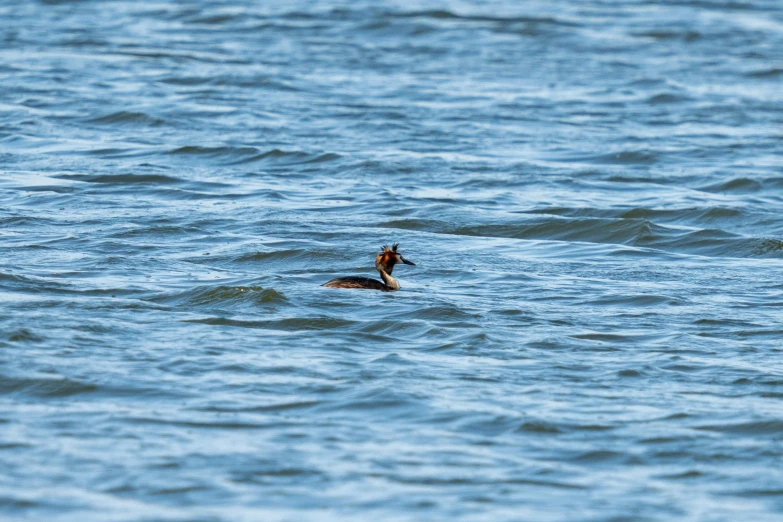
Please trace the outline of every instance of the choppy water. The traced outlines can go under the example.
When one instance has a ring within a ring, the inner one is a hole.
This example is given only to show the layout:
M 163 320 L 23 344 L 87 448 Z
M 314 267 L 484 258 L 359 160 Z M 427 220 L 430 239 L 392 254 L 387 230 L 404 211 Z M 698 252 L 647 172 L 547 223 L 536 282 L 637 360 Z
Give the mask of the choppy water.
M 781 520 L 783 507 L 783 5 L 777 0 L 461 1 L 118 2 L 13 0 L 0 4 L 0 453 L 0 517 L 42 520 L 525 520 L 560 521 Z M 370 275 L 379 246 L 395 241 L 417 266 L 396 268 L 403 289 L 393 294 L 320 288 L 338 275 Z

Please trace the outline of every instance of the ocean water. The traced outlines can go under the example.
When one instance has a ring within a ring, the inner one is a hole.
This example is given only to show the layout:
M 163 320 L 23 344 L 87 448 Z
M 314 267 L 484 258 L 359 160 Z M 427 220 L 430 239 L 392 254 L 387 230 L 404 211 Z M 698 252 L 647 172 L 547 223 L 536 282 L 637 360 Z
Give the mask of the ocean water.
M 286 1 L 6 1 L 0 11 L 0 519 L 63 521 L 414 521 L 778 521 L 783 517 L 783 4 L 777 0 Z M 373 256 L 393 241 L 415 265 L 395 269 L 403 289 L 393 293 L 322 288 L 320 284 L 341 275 L 374 276 Z

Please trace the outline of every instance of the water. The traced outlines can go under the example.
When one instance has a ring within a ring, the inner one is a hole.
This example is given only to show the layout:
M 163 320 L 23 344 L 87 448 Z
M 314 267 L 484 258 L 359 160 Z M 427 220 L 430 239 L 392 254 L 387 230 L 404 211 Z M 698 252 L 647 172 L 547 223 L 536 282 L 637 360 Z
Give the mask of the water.
M 0 517 L 10 519 L 104 521 L 398 520 L 663 521 L 780 520 L 783 515 L 783 219 L 783 5 L 776 0 L 464 1 L 115 2 L 11 0 L 0 5 L 0 466 Z M 393 241 L 418 266 L 395 269 L 403 290 L 392 294 L 320 288 L 338 275 L 373 275 L 373 255 Z

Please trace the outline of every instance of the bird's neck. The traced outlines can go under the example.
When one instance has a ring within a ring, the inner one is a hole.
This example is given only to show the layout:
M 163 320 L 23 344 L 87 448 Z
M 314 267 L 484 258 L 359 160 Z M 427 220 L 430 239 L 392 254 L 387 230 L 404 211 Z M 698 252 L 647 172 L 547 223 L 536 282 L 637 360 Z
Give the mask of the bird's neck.
M 388 287 L 392 290 L 399 290 L 400 286 L 397 280 L 384 270 L 379 268 L 379 273 L 381 277 L 386 285 Z

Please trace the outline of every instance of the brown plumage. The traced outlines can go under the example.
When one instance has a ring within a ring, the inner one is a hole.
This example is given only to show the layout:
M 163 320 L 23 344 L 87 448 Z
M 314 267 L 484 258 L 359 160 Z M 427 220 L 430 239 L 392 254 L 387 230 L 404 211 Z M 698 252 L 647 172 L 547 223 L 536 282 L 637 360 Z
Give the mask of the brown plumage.
M 370 289 L 384 291 L 394 291 L 400 289 L 399 283 L 391 276 L 395 263 L 402 263 L 415 266 L 415 264 L 404 258 L 401 254 L 397 253 L 398 244 L 393 244 L 390 249 L 386 244 L 382 248 L 382 252 L 376 256 L 375 266 L 379 273 L 383 282 L 371 278 L 351 276 L 333 279 L 322 285 L 331 288 L 343 288 Z

